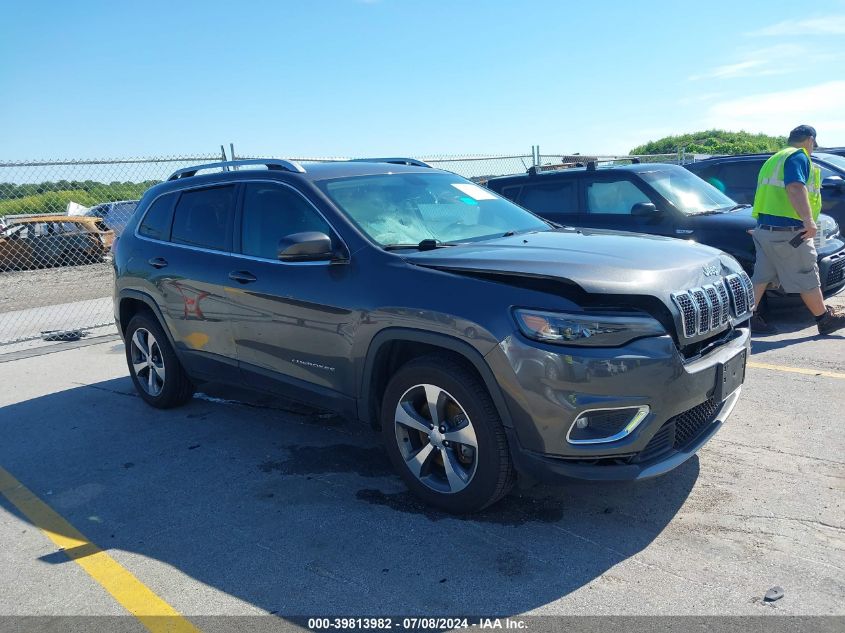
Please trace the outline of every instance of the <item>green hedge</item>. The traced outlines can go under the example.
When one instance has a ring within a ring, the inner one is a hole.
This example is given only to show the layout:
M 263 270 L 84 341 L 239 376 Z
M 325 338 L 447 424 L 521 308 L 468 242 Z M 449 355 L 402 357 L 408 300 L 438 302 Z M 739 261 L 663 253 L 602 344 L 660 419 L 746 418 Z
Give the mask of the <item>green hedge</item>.
M 787 145 L 787 137 L 775 137 L 762 134 L 754 134 L 746 132 L 731 132 L 720 130 L 709 130 L 700 132 L 665 137 L 656 141 L 652 141 L 634 148 L 629 153 L 633 155 L 674 153 L 683 150 L 687 153 L 714 154 L 734 154 L 766 152 L 776 152 Z
M 139 199 L 145 191 L 159 181 L 147 181 L 139 183 L 127 182 L 104 183 L 92 181 L 77 182 L 73 181 L 50 182 L 22 184 L 0 183 L 0 216 L 22 214 L 40 214 L 65 213 L 68 203 L 72 201 L 87 207 L 110 201 Z

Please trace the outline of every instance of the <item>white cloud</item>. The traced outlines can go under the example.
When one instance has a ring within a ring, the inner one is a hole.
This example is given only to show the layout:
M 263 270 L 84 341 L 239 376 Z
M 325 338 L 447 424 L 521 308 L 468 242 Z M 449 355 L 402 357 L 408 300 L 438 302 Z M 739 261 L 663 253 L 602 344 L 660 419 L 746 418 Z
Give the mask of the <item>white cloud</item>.
M 777 23 L 752 32 L 747 35 L 753 36 L 784 36 L 805 37 L 815 35 L 836 35 L 845 34 L 845 15 L 832 15 L 829 16 L 799 20 L 788 20 Z
M 800 59 L 805 63 L 809 63 L 816 53 L 810 53 L 801 46 L 789 43 L 780 45 L 767 47 L 746 52 L 743 59 L 738 62 L 719 66 L 704 72 L 690 76 L 688 80 L 693 81 L 705 79 L 729 79 L 741 77 L 786 74 L 800 71 L 801 67 L 795 64 L 793 60 Z
M 720 66 L 700 74 L 690 76 L 689 79 L 692 81 L 703 79 L 716 78 L 730 78 L 750 75 L 751 70 L 765 64 L 765 60 L 752 59 L 736 63 Z
M 845 80 L 827 82 L 790 90 L 756 94 L 718 102 L 710 106 L 703 122 L 704 127 L 765 133 L 775 135 L 785 135 L 798 124 L 811 124 L 818 130 L 820 144 L 829 145 L 845 145 L 845 119 L 841 116 L 845 108 Z

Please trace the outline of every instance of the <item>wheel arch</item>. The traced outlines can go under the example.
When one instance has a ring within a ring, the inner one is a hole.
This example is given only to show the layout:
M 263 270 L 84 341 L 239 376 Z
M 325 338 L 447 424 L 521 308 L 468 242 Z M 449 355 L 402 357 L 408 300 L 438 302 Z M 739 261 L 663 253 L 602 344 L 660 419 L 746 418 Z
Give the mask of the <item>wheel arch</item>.
M 408 328 L 387 328 L 374 336 L 367 351 L 359 384 L 358 415 L 360 420 L 369 422 L 374 428 L 378 428 L 381 396 L 389 380 L 391 372 L 411 359 L 437 352 L 444 352 L 457 357 L 470 365 L 480 378 L 486 387 L 505 427 L 513 427 L 510 414 L 500 387 L 493 373 L 481 353 L 471 345 L 453 336 Z
M 118 310 L 118 321 L 120 334 L 125 340 L 125 335 L 126 329 L 131 319 L 137 314 L 143 311 L 150 312 L 159 323 L 175 353 L 179 356 L 179 352 L 174 340 L 164 318 L 163 313 L 153 298 L 149 295 L 143 292 L 135 290 L 125 289 L 119 293 Z

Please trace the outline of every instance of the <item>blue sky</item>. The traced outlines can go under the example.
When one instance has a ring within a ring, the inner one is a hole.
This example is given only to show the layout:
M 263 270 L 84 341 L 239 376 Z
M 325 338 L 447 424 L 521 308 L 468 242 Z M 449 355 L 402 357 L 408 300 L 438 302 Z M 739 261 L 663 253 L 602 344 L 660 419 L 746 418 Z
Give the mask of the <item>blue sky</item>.
M 222 2 L 124 2 L 0 0 L 4 24 L 0 41 L 0 160 L 145 156 L 207 152 L 233 141 L 239 153 L 299 156 L 424 155 L 528 152 L 533 143 L 550 152 L 625 152 L 635 145 L 663 136 L 715 127 L 784 134 L 798 122 L 816 125 L 821 144 L 845 144 L 845 0 L 681 3 L 676 1 L 528 2 L 437 0 L 338 0 Z

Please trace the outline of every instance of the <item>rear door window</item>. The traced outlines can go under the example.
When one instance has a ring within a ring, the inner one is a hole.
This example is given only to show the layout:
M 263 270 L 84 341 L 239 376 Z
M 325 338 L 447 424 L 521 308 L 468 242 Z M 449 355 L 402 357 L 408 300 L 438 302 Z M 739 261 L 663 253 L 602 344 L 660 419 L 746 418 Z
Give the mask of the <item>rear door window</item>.
M 556 182 L 534 183 L 525 185 L 516 201 L 522 206 L 538 214 L 545 216 L 560 214 L 573 214 L 578 212 L 577 203 L 577 182 L 573 180 L 561 180 Z
M 217 187 L 183 192 L 175 208 L 171 237 L 171 242 L 218 251 L 230 251 L 235 202 L 235 185 Z
M 755 161 L 740 161 L 733 163 L 723 163 L 718 178 L 723 183 L 727 190 L 736 189 L 741 189 L 756 188 L 757 178 L 764 161 L 763 160 Z

